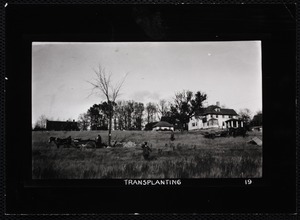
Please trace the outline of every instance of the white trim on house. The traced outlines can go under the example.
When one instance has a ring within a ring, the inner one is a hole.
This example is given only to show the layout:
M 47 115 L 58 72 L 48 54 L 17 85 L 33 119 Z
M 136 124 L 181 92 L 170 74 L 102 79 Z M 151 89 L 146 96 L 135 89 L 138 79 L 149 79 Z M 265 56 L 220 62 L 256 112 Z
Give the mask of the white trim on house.
M 154 126 L 153 131 L 159 131 L 160 130 L 165 131 L 169 130 L 167 131 L 174 131 L 174 127 L 155 127 Z
M 164 121 L 161 121 L 157 123 L 153 126 L 153 131 L 160 131 L 158 130 L 167 131 L 174 131 L 174 125 L 173 125 L 169 123 Z

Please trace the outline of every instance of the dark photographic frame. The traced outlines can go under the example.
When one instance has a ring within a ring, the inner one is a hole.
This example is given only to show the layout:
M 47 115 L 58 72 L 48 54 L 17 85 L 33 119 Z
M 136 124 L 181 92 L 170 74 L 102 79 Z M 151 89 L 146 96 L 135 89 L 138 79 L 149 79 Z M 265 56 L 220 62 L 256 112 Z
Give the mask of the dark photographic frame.
M 162 213 L 296 213 L 296 92 L 296 4 L 280 4 L 276 5 L 266 4 L 254 5 L 250 4 L 222 5 L 71 5 L 7 5 L 6 10 L 6 78 L 5 84 L 6 158 L 6 213 L 19 214 L 23 213 L 38 214 L 70 213 L 79 214 Z M 84 42 L 91 42 L 180 41 L 233 41 L 235 40 L 260 40 L 262 44 L 263 110 L 264 141 L 263 154 L 263 178 L 251 179 L 252 185 L 245 184 L 247 179 L 202 179 L 198 180 L 182 179 L 181 186 L 125 186 L 123 180 L 31 180 L 31 43 L 35 41 Z M 136 18 L 149 19 L 158 11 L 164 22 L 159 30 L 156 26 L 141 27 L 136 24 Z M 19 100 L 19 108 L 16 108 L 16 100 Z M 99 24 L 103 24 L 103 29 L 98 29 Z

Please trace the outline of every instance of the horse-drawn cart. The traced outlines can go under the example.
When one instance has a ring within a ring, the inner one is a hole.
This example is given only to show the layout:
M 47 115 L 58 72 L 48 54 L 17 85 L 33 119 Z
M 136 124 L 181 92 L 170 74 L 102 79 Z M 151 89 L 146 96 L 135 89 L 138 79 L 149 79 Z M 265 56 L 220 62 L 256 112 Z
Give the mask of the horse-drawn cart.
M 75 147 L 76 148 L 98 148 L 105 147 L 106 145 L 102 143 L 101 138 L 99 135 L 95 140 L 91 139 L 72 138 L 70 136 L 67 138 L 62 138 L 50 137 L 49 139 L 49 143 L 54 142 L 58 149 L 61 146 L 65 148 Z
M 204 133 L 204 137 L 206 138 L 213 139 L 217 137 L 226 137 L 230 136 L 234 137 L 241 136 L 245 137 L 247 132 L 247 129 L 243 127 L 240 127 L 236 128 L 231 128 L 224 130 L 213 130 L 207 131 Z
M 213 139 L 217 137 L 225 137 L 229 135 L 229 132 L 226 130 L 210 130 L 212 131 L 208 131 L 204 133 L 204 137 L 207 138 Z
M 79 138 L 75 138 L 77 139 L 73 139 L 74 146 L 77 148 L 83 148 L 81 147 L 88 148 L 95 148 L 97 147 L 96 142 L 95 140 L 91 140 L 89 139 L 83 140 Z

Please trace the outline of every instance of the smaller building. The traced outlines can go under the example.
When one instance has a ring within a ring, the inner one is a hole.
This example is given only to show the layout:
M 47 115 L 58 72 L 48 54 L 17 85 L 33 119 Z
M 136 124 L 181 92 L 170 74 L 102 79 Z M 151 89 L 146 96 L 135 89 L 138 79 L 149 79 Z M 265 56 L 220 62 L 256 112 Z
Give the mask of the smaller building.
M 152 131 L 154 127 L 154 125 L 158 123 L 158 121 L 154 122 L 147 123 L 144 127 L 144 130 L 148 131 Z
M 51 131 L 79 131 L 78 125 L 76 121 L 75 120 L 71 121 L 51 121 L 47 120 L 46 125 L 46 130 Z
M 164 121 L 161 121 L 157 123 L 153 126 L 153 131 L 174 131 L 174 125 L 173 125 L 169 123 Z

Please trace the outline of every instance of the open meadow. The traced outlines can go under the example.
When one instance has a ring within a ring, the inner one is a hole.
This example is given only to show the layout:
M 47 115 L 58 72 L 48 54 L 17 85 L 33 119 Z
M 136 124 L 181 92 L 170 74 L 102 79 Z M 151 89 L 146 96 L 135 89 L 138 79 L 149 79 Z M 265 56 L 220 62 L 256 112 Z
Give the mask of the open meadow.
M 124 147 L 100 148 L 57 148 L 54 143 L 48 143 L 49 137 L 67 137 L 87 139 L 95 139 L 99 133 L 106 144 L 108 131 L 32 131 L 32 175 L 33 179 L 108 179 L 129 178 L 133 179 L 180 178 L 247 178 L 262 177 L 262 146 L 254 145 L 247 143 L 254 137 L 262 138 L 261 132 L 249 132 L 245 138 L 241 137 L 220 137 L 213 139 L 208 139 L 203 136 L 200 131 L 194 132 L 175 132 L 175 141 L 170 141 L 170 132 L 164 131 L 160 132 L 148 131 L 112 131 L 112 140 L 124 143 Z M 140 144 L 147 141 L 152 150 L 149 161 L 143 158 L 143 151 Z

